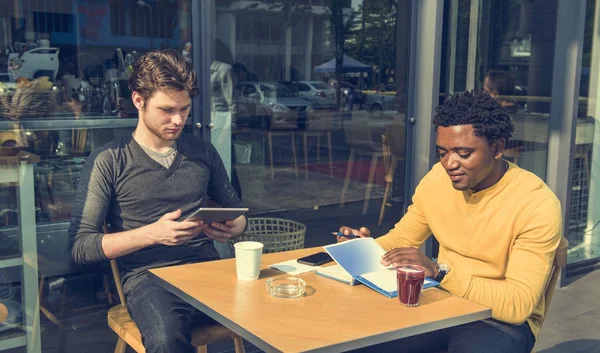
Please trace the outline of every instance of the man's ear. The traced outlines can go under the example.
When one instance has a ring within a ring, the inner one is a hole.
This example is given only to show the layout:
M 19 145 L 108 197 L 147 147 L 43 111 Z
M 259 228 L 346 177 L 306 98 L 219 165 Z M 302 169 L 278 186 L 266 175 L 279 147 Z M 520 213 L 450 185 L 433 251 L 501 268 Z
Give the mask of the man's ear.
M 493 143 L 494 155 L 494 159 L 498 159 L 502 158 L 503 152 L 505 151 L 506 147 L 506 139 L 502 138 L 497 140 Z
M 144 98 L 136 91 L 135 90 L 132 94 L 132 100 L 134 105 L 139 111 L 143 111 L 144 110 L 145 102 Z

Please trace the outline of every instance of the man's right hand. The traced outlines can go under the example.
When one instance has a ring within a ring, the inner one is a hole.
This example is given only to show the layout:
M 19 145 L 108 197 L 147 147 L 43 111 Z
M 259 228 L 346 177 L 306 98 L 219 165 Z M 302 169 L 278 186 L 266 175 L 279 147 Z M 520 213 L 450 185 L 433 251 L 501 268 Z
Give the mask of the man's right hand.
M 171 246 L 180 245 L 192 239 L 202 232 L 202 231 L 209 226 L 198 220 L 182 221 L 177 221 L 181 216 L 181 210 L 179 209 L 176 211 L 166 214 L 157 221 L 150 225 L 150 231 L 147 235 L 153 244 L 161 244 Z
M 371 236 L 370 230 L 365 227 L 361 227 L 359 230 L 351 228 L 346 226 L 342 226 L 339 230 L 339 232 L 344 235 L 338 235 L 337 237 L 337 241 L 338 243 L 352 239 L 353 239 L 352 234 L 356 237 L 360 237 L 362 238 Z

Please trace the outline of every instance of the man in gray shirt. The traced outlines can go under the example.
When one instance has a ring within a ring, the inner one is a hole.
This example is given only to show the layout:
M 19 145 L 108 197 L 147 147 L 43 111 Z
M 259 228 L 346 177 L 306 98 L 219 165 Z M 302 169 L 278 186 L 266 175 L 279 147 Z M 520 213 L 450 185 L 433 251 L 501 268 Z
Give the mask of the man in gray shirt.
M 224 242 L 243 232 L 247 222 L 245 216 L 223 223 L 204 224 L 200 221 L 179 221 L 210 200 L 224 207 L 243 207 L 230 183 L 221 158 L 210 142 L 190 135 L 182 135 L 193 97 L 197 94 L 196 76 L 190 65 L 176 52 L 167 50 L 147 53 L 136 62 L 129 83 L 133 101 L 139 113 L 139 122 L 133 135 L 109 143 L 90 155 L 82 172 L 74 202 L 69 233 L 71 254 L 76 263 L 88 263 L 118 258 L 129 312 L 139 329 L 147 352 L 196 352 L 191 343 L 191 329 L 196 325 L 209 322 L 209 318 L 157 284 L 149 276 L 147 270 L 158 267 L 213 260 L 219 258 L 212 241 Z M 103 226 L 106 221 L 110 233 L 104 233 Z

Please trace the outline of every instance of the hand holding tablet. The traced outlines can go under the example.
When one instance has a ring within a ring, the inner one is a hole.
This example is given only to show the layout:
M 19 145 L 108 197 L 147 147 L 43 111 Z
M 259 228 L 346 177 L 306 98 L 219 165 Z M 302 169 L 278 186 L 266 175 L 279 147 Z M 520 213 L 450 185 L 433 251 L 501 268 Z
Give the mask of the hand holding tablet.
M 240 216 L 248 212 L 249 208 L 211 208 L 201 207 L 188 216 L 184 220 L 201 220 L 205 224 L 210 224 L 216 222 L 222 223 L 230 220 L 234 220 Z

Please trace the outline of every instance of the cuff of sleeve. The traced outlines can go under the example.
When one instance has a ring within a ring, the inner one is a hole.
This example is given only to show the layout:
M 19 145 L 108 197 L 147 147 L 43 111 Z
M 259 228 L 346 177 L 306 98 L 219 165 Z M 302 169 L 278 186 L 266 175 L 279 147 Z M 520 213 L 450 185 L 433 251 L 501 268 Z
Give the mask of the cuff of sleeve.
M 471 282 L 471 277 L 465 278 L 460 276 L 460 274 L 456 272 L 456 269 L 452 268 L 446 275 L 440 284 L 442 288 L 453 294 L 461 297 L 465 297 Z
M 102 245 L 102 240 L 105 234 L 103 233 L 99 233 L 95 236 L 94 240 L 96 247 L 97 254 L 100 261 L 107 261 L 109 260 L 107 256 L 105 254 Z
M 245 227 L 242 233 L 243 234 L 247 231 L 248 227 L 248 216 L 245 214 L 242 215 L 245 217 L 246 222 Z

